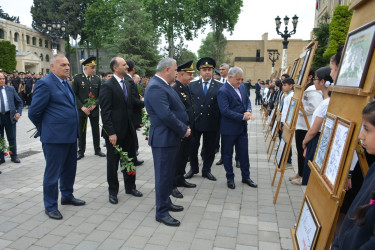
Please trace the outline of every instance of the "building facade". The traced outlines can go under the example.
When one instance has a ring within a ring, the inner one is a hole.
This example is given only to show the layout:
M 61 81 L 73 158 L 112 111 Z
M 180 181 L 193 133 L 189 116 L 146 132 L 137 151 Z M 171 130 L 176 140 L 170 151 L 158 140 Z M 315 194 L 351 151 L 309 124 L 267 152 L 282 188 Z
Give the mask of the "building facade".
M 9 41 L 16 46 L 16 56 L 17 64 L 16 69 L 20 72 L 27 72 L 25 71 L 36 72 L 49 73 L 49 58 L 53 55 L 52 48 L 52 39 L 48 36 L 31 28 L 24 25 L 9 21 L 4 19 L 0 19 L 0 40 L 5 40 Z M 65 54 L 65 44 L 63 39 L 58 39 L 57 44 L 58 53 Z
M 331 18 L 332 18 L 334 10 L 335 10 L 336 6 L 341 5 L 348 5 L 354 0 L 317 0 L 315 11 L 315 18 L 314 27 L 318 27 L 318 24 L 322 18 L 323 14 L 327 12 Z M 329 22 L 331 21 L 330 19 Z
M 283 48 L 282 39 L 276 39 L 268 40 L 268 33 L 266 33 L 262 36 L 262 40 L 227 40 L 226 53 L 231 60 L 227 63 L 231 66 L 237 66 L 242 68 L 244 72 L 244 81 L 251 80 L 254 84 L 259 79 L 265 80 L 270 78 L 272 70 L 272 63 L 269 58 L 267 50 L 277 50 L 280 54 L 279 59 L 275 63 L 275 71 L 281 69 L 282 54 Z M 300 57 L 306 46 L 308 45 L 309 41 L 300 39 L 289 39 L 287 59 L 287 66 L 292 65 L 295 59 Z

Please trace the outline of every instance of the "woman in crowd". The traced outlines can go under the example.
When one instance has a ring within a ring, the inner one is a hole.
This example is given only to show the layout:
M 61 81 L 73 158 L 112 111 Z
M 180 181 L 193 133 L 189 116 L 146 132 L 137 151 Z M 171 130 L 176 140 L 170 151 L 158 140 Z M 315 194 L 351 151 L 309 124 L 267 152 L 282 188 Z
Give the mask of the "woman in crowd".
M 329 86 L 333 85 L 333 80 L 330 75 L 331 71 L 330 67 L 326 66 L 318 69 L 315 74 L 314 80 L 314 84 L 316 89 L 321 91 L 323 95 L 323 100 L 315 110 L 312 116 L 310 128 L 306 134 L 305 138 L 302 143 L 305 159 L 303 172 L 302 185 L 307 185 L 308 180 L 310 175 L 310 169 L 308 165 L 308 161 L 313 159 L 319 138 L 322 125 L 326 114 L 330 99 L 328 88 Z
M 292 184 L 297 185 L 302 185 L 302 180 L 305 159 L 303 155 L 304 154 L 304 150 L 302 146 L 302 143 L 306 135 L 308 130 L 303 113 L 299 111 L 296 125 L 295 136 L 295 140 L 298 156 L 298 173 L 297 173 L 289 178 Z M 303 107 L 310 126 L 313 114 L 313 113 L 318 106 L 323 100 L 322 93 L 321 91 L 316 89 L 313 79 L 315 75 L 315 71 L 311 68 L 307 79 L 308 83 L 305 87 L 302 99 Z
M 362 186 L 356 197 L 350 207 L 342 225 L 340 232 L 333 244 L 332 249 L 336 250 L 357 249 L 375 249 L 375 163 L 371 165 L 371 166 L 365 178 Z M 363 146 L 369 154 L 375 154 L 375 103 L 373 100 L 364 108 L 362 113 L 363 121 L 363 128 L 358 138 L 362 141 Z

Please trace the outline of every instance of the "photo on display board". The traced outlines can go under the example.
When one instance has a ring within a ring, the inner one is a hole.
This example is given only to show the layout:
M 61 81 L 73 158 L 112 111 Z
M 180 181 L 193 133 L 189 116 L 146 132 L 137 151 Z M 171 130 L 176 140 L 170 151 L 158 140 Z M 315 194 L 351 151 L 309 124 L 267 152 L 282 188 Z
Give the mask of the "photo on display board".
M 337 117 L 334 127 L 331 141 L 329 145 L 329 151 L 327 161 L 322 169 L 323 178 L 326 182 L 332 192 L 335 193 L 338 186 L 342 170 L 350 141 L 353 128 L 353 123 L 340 117 Z
M 336 86 L 352 87 L 356 87 L 363 88 L 364 83 L 374 50 L 375 22 L 375 20 L 349 33 L 346 44 L 344 48 L 343 54 L 336 82 Z
M 297 81 L 297 85 L 301 85 L 302 83 L 303 77 L 306 71 L 307 66 L 309 59 L 312 48 L 308 48 L 310 49 L 307 49 L 305 54 L 303 63 L 299 73 L 299 76 Z
M 286 143 L 285 142 L 283 138 L 280 141 L 276 154 L 275 158 L 276 162 L 278 168 L 280 168 L 281 161 L 283 153 L 284 152 Z
M 293 78 L 293 76 L 296 70 L 298 63 L 299 59 L 296 59 L 294 62 L 290 75 L 291 78 Z
M 305 250 L 314 249 L 321 229 L 321 226 L 313 209 L 310 201 L 308 197 L 309 196 L 305 196 L 297 223 L 296 228 L 296 240 L 298 249 Z
M 276 138 L 274 137 L 278 135 L 277 134 L 276 132 L 275 134 L 277 126 L 278 122 L 276 119 L 273 124 L 272 131 L 271 132 L 272 138 Z
M 298 103 L 298 99 L 292 98 L 289 106 L 285 122 L 290 129 L 292 124 L 291 124 L 295 111 L 295 109 Z
M 329 147 L 329 145 L 336 117 L 332 114 L 327 112 L 324 122 L 317 147 L 316 146 L 317 149 L 314 156 L 313 163 L 313 164 L 320 174 L 323 166 L 325 162 L 326 157 Z

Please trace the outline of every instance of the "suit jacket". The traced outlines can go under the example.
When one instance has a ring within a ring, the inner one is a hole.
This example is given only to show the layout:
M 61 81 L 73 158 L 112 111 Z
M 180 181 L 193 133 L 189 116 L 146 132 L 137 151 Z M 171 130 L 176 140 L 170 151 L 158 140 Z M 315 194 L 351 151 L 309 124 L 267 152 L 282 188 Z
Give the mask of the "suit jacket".
M 241 84 L 239 88 L 241 94 L 242 100 L 232 86 L 228 83 L 227 83 L 219 90 L 217 98 L 221 114 L 220 133 L 224 135 L 238 135 L 242 133 L 247 130 L 247 121 L 242 120 L 246 111 L 251 111 L 251 104 L 246 92 L 246 88 Z
M 89 113 L 94 117 L 100 116 L 99 115 L 100 92 L 101 85 L 101 81 L 100 78 L 96 75 L 91 76 L 90 80 L 83 74 L 78 74 L 78 75 L 74 77 L 74 79 L 72 83 L 72 88 L 74 92 L 76 97 L 76 102 L 79 116 L 86 116 L 86 115 L 81 109 L 87 98 L 89 98 L 89 93 L 91 93 L 95 96 L 96 100 L 96 108 Z
M 137 126 L 142 123 L 142 108 L 144 108 L 144 101 L 141 100 L 138 93 L 138 89 L 137 86 L 133 80 L 132 77 L 127 74 L 128 75 L 125 75 L 124 79 L 128 82 L 131 89 L 131 93 L 133 105 L 132 118 L 133 125 Z
M 194 126 L 194 111 L 191 96 L 189 88 L 177 80 L 176 80 L 174 85 L 173 87 L 179 96 L 185 107 L 189 118 L 189 125 L 192 130 Z
M 149 83 L 145 92 L 145 106 L 150 118 L 151 123 L 149 135 L 149 145 L 153 147 L 170 147 L 179 146 L 183 137 L 186 133 L 188 126 L 189 119 L 184 105 L 177 94 L 170 85 L 168 85 L 161 79 L 157 76 L 154 76 Z
M 192 97 L 193 104 L 195 115 L 195 129 L 201 131 L 217 131 L 219 127 L 220 113 L 217 101 L 217 94 L 219 90 L 223 85 L 221 82 L 217 81 L 212 78 L 210 81 L 210 85 L 208 89 L 207 95 L 205 97 L 203 90 L 202 79 L 189 83 L 189 87 Z
M 116 134 L 118 139 L 124 139 L 129 129 L 132 135 L 134 130 L 131 118 L 133 107 L 133 103 L 132 98 L 130 94 L 131 88 L 128 82 L 126 80 L 125 83 L 128 97 L 126 101 L 123 90 L 114 76 L 107 81 L 101 86 L 100 93 L 100 100 L 101 116 L 103 124 L 103 131 L 102 135 L 106 138 L 110 135 Z
M 21 116 L 23 107 L 22 101 L 13 86 L 4 85 L 5 91 L 7 96 L 8 104 L 10 110 L 9 111 L 10 120 L 12 124 L 15 124 L 17 121 L 13 119 L 14 115 L 18 112 Z
M 256 93 L 260 93 L 261 91 L 261 84 L 258 82 L 256 82 L 255 87 L 255 91 Z
M 42 78 L 35 84 L 34 89 L 32 102 L 28 112 L 28 115 L 30 119 L 36 127 L 38 131 L 36 135 L 41 137 L 40 140 L 44 143 L 76 143 L 79 134 L 78 127 L 78 115 L 76 106 L 75 95 L 69 84 L 68 84 L 73 100 L 70 97 L 65 87 L 53 73 L 50 74 Z

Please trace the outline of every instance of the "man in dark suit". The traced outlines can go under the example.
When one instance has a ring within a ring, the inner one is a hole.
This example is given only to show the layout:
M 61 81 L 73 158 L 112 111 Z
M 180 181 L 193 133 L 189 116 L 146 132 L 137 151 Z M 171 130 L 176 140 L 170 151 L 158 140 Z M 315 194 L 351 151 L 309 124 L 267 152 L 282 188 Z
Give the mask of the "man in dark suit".
M 37 128 L 37 134 L 34 136 L 40 136 L 46 162 L 43 184 L 43 191 L 45 212 L 51 219 L 62 219 L 62 216 L 58 209 L 57 203 L 58 195 L 58 182 L 60 182 L 61 200 L 61 205 L 69 205 L 80 206 L 85 204 L 85 201 L 77 199 L 73 196 L 73 187 L 75 179 L 77 163 L 76 152 L 77 152 L 78 124 L 78 115 L 74 93 L 66 79 L 69 75 L 70 71 L 70 67 L 68 59 L 62 54 L 52 55 L 50 62 L 51 73 L 38 81 L 35 85 L 33 98 L 28 114 L 30 119 Z
M 193 102 L 193 106 L 195 113 L 195 126 L 193 132 L 193 137 L 192 148 L 190 156 L 190 163 L 191 169 L 185 176 L 185 178 L 190 178 L 199 172 L 198 159 L 198 151 L 199 149 L 201 136 L 203 135 L 203 161 L 202 176 L 212 181 L 216 181 L 216 179 L 211 173 L 211 168 L 215 155 L 216 137 L 218 132 L 219 126 L 220 113 L 217 101 L 217 94 L 219 90 L 223 85 L 212 78 L 214 69 L 216 63 L 212 58 L 204 57 L 197 62 L 197 68 L 199 69 L 202 79 L 189 83 L 189 89 L 191 93 Z
M 149 135 L 149 144 L 152 148 L 153 160 L 154 160 L 155 182 L 156 204 L 156 220 L 169 226 L 179 226 L 180 222 L 169 215 L 170 211 L 176 212 L 183 211 L 183 207 L 172 203 L 170 197 L 173 187 L 173 182 L 176 166 L 176 161 L 182 139 L 190 136 L 191 131 L 188 126 L 189 120 L 185 107 L 177 94 L 170 85 L 175 81 L 177 70 L 176 60 L 170 58 L 164 58 L 158 64 L 156 71 L 156 75 L 152 78 L 147 87 L 145 93 L 145 105 L 150 118 L 151 123 Z
M 261 105 L 261 98 L 262 100 L 261 91 L 261 79 L 258 79 L 258 80 L 255 85 L 255 95 L 256 93 L 255 105 Z
M 99 77 L 95 75 L 96 65 L 96 57 L 91 57 L 82 62 L 82 64 L 84 67 L 84 73 L 76 75 L 73 80 L 72 87 L 76 97 L 76 103 L 78 111 L 79 117 L 79 141 L 78 146 L 77 161 L 84 157 L 86 146 L 86 134 L 88 122 L 87 119 L 90 119 L 95 155 L 103 157 L 107 156 L 101 151 L 100 144 L 99 119 L 99 109 L 100 95 L 101 81 Z M 84 105 L 86 101 L 89 97 L 90 93 L 93 94 L 95 99 L 96 99 L 95 104 L 88 107 Z
M 243 71 L 238 67 L 234 67 L 229 70 L 228 82 L 219 90 L 217 97 L 218 103 L 220 109 L 221 115 L 220 132 L 222 136 L 222 155 L 225 171 L 226 169 L 227 186 L 233 190 L 235 187 L 232 161 L 233 149 L 234 145 L 240 162 L 240 167 L 242 175 L 242 182 L 247 184 L 252 187 L 258 187 L 250 178 L 248 148 L 247 120 L 255 120 L 251 113 L 251 104 L 246 92 L 246 88 L 241 84 L 243 79 Z
M 133 103 L 132 117 L 132 121 L 134 128 L 134 130 L 136 130 L 142 122 L 142 110 L 144 107 L 144 103 L 142 99 L 141 101 L 140 95 L 139 95 L 137 86 L 134 81 L 132 77 L 134 75 L 135 71 L 135 65 L 134 61 L 130 60 L 126 60 L 126 62 L 129 68 L 128 67 L 128 72 L 125 76 L 124 79 L 129 83 L 131 90 L 131 95 Z M 135 146 L 136 154 L 134 164 L 135 166 L 139 166 L 145 162 L 142 160 L 138 160 L 137 156 L 138 152 L 139 145 L 138 140 L 137 133 L 135 133 Z
M 133 159 L 133 164 L 135 160 L 135 131 L 131 120 L 133 107 L 133 101 L 131 97 L 130 87 L 129 83 L 124 80 L 128 67 L 125 60 L 120 57 L 111 58 L 110 67 L 114 73 L 113 77 L 103 84 L 100 91 L 100 100 L 101 116 L 103 124 L 103 130 L 102 134 L 106 141 L 107 155 L 107 180 L 109 187 L 109 202 L 116 205 L 118 201 L 117 195 L 119 190 L 118 171 L 120 156 L 115 150 L 114 146 L 117 145 L 121 147 L 123 151 L 128 153 L 128 157 Z M 125 171 L 123 171 L 123 175 L 125 186 L 125 192 L 137 197 L 141 197 L 142 193 L 136 189 L 135 181 L 137 176 L 133 175 L 130 175 Z
M 193 60 L 192 60 L 177 66 L 177 78 L 173 87 L 178 94 L 185 107 L 189 117 L 189 126 L 192 130 L 194 127 L 194 111 L 190 91 L 188 87 L 189 84 L 193 78 L 194 69 L 193 68 Z M 191 150 L 192 140 L 191 136 L 182 139 L 180 148 L 178 154 L 176 164 L 176 171 L 173 185 L 172 196 L 176 198 L 183 198 L 183 196 L 180 192 L 177 187 L 195 188 L 197 184 L 193 184 L 186 181 L 184 177 L 186 165 L 187 164 L 189 155 Z
M 16 130 L 16 124 L 22 113 L 22 107 L 23 109 L 22 101 L 17 93 L 13 87 L 5 85 L 5 77 L 3 73 L 0 73 L 0 134 L 4 139 L 4 128 L 6 133 L 9 144 L 10 150 L 12 153 L 11 157 L 11 161 L 17 163 L 21 163 L 17 155 Z M 0 152 L 0 164 L 5 162 L 4 156 L 4 152 Z

